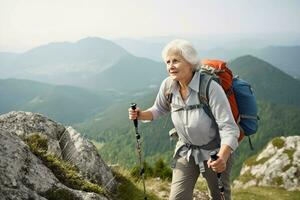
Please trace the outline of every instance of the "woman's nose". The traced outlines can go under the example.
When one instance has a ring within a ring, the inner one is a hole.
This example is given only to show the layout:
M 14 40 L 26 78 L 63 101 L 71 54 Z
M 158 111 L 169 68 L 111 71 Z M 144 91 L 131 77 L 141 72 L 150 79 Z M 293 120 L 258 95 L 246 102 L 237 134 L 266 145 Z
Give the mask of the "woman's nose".
M 168 63 L 167 68 L 170 69 L 174 68 L 174 65 L 173 64 L 169 64 Z
M 168 63 L 169 68 L 171 68 L 175 67 L 173 62 L 169 62 L 171 63 Z

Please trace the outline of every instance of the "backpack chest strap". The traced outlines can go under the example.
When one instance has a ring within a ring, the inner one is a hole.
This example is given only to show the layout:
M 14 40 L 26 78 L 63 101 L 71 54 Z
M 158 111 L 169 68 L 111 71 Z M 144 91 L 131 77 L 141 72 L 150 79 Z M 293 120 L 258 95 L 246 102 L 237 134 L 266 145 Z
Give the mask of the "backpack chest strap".
M 203 107 L 203 104 L 190 105 L 184 106 L 180 106 L 172 104 L 171 103 L 172 112 L 176 112 L 180 111 L 187 110 L 199 109 Z

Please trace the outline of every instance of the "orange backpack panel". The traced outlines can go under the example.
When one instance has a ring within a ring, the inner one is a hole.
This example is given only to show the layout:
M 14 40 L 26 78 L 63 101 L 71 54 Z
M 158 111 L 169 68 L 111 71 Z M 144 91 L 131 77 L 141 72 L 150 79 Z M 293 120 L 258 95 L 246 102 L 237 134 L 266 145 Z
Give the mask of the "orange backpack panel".
M 226 94 L 229 101 L 234 118 L 236 122 L 239 120 L 239 115 L 238 106 L 235 97 L 232 87 L 233 75 L 230 69 L 227 67 L 225 62 L 218 60 L 213 60 L 205 59 L 201 61 L 202 66 L 201 69 L 212 74 L 216 75 L 220 85 L 221 85 Z M 244 135 L 240 128 L 240 132 L 239 141 L 243 140 Z

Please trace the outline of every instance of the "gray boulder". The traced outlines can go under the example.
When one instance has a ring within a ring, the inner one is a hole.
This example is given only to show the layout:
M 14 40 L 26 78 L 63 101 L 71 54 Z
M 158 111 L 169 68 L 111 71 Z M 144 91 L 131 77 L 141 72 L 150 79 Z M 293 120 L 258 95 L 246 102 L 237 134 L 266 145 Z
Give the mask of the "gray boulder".
M 73 164 L 79 169 L 80 175 L 93 183 L 99 184 L 109 192 L 115 192 L 117 184 L 110 169 L 101 158 L 93 144 L 87 140 L 82 138 L 78 132 L 71 127 L 66 128 L 61 124 L 55 122 L 39 114 L 27 112 L 11 112 L 0 116 L 0 196 L 6 199 L 49 199 L 51 195 L 64 193 L 71 197 L 70 199 L 100 199 L 98 200 L 110 199 L 108 197 L 94 193 L 71 189 L 60 182 L 52 171 L 44 165 L 43 161 L 31 152 L 27 144 L 24 142 L 25 138 L 34 133 L 40 134 L 47 138 L 48 144 L 47 155 L 53 154 L 60 158 Z
M 110 191 L 115 191 L 116 187 L 116 182 L 114 178 L 110 172 L 110 168 L 105 164 L 98 153 L 96 148 L 90 141 L 83 139 L 77 131 L 71 127 L 68 127 L 65 131 L 60 140 L 60 145 L 64 147 L 62 154 L 63 159 L 67 160 L 77 166 L 80 170 L 83 176 L 94 183 L 101 184 Z
M 269 142 L 265 149 L 259 154 L 249 159 L 245 162 L 238 179 L 234 181 L 234 187 L 239 188 L 246 188 L 250 186 L 265 186 L 280 187 L 284 188 L 288 190 L 300 190 L 300 136 L 292 136 L 288 137 L 281 137 L 275 138 Z

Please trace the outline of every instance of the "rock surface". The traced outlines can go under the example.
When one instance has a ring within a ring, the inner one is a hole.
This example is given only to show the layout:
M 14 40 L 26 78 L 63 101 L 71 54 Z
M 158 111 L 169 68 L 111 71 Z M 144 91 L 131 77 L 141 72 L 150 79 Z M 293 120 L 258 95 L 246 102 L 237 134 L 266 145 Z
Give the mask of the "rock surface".
M 55 191 L 68 193 L 74 199 L 90 200 L 88 199 L 105 200 L 110 199 L 108 197 L 94 193 L 86 192 L 72 189 L 64 185 L 57 179 L 52 171 L 43 164 L 43 161 L 31 152 L 29 147 L 24 141 L 25 137 L 33 133 L 38 133 L 47 136 L 48 142 L 48 147 L 47 154 L 54 154 L 63 159 L 68 161 L 77 167 L 80 171 L 81 175 L 92 183 L 96 183 L 101 185 L 111 192 L 116 190 L 117 184 L 110 169 L 101 158 L 93 144 L 87 140 L 82 138 L 78 132 L 71 127 L 66 128 L 62 125 L 51 120 L 41 115 L 28 112 L 11 112 L 0 116 L 0 197 L 6 199 L 47 199 L 50 193 Z
M 234 187 L 239 188 L 246 188 L 250 186 L 265 186 L 280 187 L 284 188 L 288 190 L 300 190 L 300 136 L 292 136 L 288 137 L 282 137 L 273 139 L 262 152 L 258 155 L 251 158 L 245 162 L 240 174 L 240 176 L 234 183 Z

